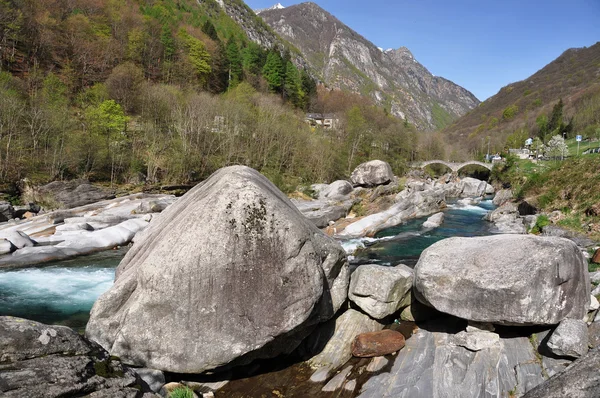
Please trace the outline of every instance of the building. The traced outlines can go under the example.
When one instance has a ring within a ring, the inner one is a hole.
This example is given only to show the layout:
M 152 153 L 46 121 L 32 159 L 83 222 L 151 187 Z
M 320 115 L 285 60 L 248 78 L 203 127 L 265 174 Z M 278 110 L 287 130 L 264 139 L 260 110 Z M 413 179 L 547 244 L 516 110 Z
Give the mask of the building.
M 325 129 L 330 129 L 335 128 L 340 123 L 335 114 L 313 113 L 306 113 L 305 121 L 313 127 L 321 127 Z

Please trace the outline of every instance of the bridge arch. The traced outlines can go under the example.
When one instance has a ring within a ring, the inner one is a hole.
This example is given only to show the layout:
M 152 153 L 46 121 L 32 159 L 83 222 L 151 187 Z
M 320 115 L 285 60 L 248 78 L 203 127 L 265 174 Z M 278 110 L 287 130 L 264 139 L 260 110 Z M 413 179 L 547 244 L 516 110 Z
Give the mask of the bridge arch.
M 421 162 L 413 163 L 413 167 L 424 168 L 430 165 L 439 164 L 447 167 L 453 171 L 453 172 L 457 172 L 461 169 L 467 166 L 471 165 L 475 165 L 483 167 L 490 171 L 493 169 L 493 165 L 489 163 L 485 163 L 477 161 L 469 161 L 460 163 L 454 162 L 449 162 L 441 160 L 432 160 Z

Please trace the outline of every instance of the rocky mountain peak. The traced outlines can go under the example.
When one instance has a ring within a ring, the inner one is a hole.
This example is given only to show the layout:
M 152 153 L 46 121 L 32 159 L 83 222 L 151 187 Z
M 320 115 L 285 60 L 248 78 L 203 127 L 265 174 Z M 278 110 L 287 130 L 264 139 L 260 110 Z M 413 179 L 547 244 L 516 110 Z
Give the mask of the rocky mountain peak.
M 254 11 L 257 15 L 260 14 L 265 11 L 274 10 L 278 10 L 286 8 L 280 3 L 278 3 L 270 7 L 261 9 L 254 10 Z
M 402 118 L 406 117 L 420 128 L 432 130 L 446 126 L 453 120 L 463 115 L 478 105 L 479 101 L 474 95 L 465 89 L 445 79 L 435 77 L 422 65 L 417 61 L 409 49 L 405 47 L 383 50 L 346 25 L 334 16 L 313 2 L 308 2 L 280 9 L 270 9 L 259 13 L 264 21 L 276 32 L 299 49 L 310 66 L 324 83 L 331 87 L 348 90 L 370 96 L 379 104 L 387 107 L 391 113 Z

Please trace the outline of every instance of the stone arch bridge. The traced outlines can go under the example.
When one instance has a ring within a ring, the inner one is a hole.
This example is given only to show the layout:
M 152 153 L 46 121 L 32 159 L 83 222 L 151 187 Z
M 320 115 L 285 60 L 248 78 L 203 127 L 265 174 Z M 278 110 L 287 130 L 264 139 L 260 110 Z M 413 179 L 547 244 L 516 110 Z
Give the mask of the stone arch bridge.
M 424 168 L 430 165 L 438 164 L 443 165 L 449 168 L 454 172 L 458 172 L 461 169 L 467 166 L 471 165 L 475 165 L 483 167 L 491 171 L 494 164 L 489 163 L 485 163 L 477 161 L 469 161 L 461 163 L 457 163 L 440 160 L 428 160 L 430 161 L 415 162 L 410 165 L 413 167 L 420 168 Z

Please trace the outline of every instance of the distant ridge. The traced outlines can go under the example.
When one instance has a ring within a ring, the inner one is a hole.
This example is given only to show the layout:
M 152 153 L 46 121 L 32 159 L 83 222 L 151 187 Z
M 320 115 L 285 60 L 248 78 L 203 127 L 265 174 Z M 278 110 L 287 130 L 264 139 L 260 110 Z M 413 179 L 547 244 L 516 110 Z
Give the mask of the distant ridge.
M 386 107 L 391 114 L 408 120 L 422 129 L 433 130 L 445 127 L 478 105 L 479 101 L 472 93 L 448 80 L 431 74 L 425 67 L 418 62 L 406 47 L 384 50 L 378 47 L 344 24 L 335 17 L 314 3 L 309 2 L 282 8 L 274 8 L 260 11 L 260 16 L 279 35 L 299 49 L 308 63 L 322 81 L 330 87 L 344 89 L 371 97 L 380 105 Z

